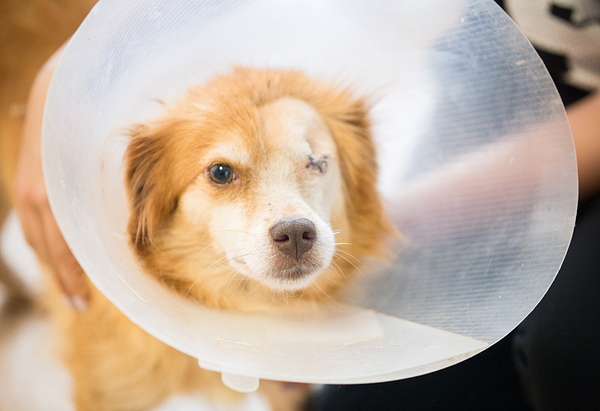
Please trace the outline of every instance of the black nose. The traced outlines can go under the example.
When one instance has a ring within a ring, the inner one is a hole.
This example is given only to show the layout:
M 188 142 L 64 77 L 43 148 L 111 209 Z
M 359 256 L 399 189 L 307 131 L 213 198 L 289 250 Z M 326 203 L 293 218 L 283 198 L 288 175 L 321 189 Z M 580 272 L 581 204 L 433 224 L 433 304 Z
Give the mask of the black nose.
M 305 218 L 299 218 L 294 217 L 281 220 L 270 229 L 270 234 L 273 241 L 280 251 L 295 258 L 297 260 L 305 253 L 311 249 L 316 238 L 316 229 L 313 222 Z

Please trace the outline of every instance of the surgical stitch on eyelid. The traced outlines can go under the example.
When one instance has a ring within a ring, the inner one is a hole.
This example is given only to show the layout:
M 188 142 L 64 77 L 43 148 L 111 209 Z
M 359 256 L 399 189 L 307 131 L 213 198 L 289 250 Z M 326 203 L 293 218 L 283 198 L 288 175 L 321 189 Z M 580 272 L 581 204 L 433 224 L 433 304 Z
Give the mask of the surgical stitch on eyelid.
M 323 173 L 327 171 L 327 167 L 328 165 L 327 161 L 329 157 L 328 155 L 322 155 L 324 156 L 316 155 L 311 155 L 313 154 L 309 155 L 309 160 L 310 164 L 306 166 L 308 167 L 306 168 L 311 167 L 313 169 L 318 169 L 320 173 Z

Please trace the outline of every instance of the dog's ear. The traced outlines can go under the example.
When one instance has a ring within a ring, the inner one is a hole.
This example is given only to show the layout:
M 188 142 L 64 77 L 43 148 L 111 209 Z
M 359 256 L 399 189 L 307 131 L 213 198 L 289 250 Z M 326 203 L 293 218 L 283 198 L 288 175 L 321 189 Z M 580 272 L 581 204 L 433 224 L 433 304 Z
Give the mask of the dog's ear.
M 337 109 L 332 111 L 327 122 L 337 146 L 338 160 L 342 176 L 347 216 L 351 231 L 351 241 L 357 253 L 385 256 L 387 252 L 383 246 L 383 240 L 394 231 L 393 225 L 386 216 L 381 199 L 377 189 L 378 169 L 375 144 L 372 137 L 369 110 L 366 102 L 361 99 L 349 98 L 348 94 L 342 93 Z
M 169 128 L 159 124 L 147 125 L 140 124 L 132 127 L 129 131 L 131 138 L 125 153 L 125 181 L 130 211 L 130 215 L 127 229 L 131 243 L 138 254 L 145 254 L 152 245 L 153 234 L 162 226 L 163 226 L 177 207 L 179 193 L 175 183 L 169 180 L 169 167 L 168 150 Z

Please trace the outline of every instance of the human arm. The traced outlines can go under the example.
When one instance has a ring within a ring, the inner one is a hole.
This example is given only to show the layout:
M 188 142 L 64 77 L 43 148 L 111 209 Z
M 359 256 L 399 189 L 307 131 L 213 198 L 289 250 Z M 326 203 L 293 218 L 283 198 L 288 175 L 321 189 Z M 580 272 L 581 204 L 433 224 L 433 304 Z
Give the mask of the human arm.
M 584 200 L 589 198 L 600 191 L 600 90 L 585 98 L 571 105 L 567 109 L 567 115 L 570 123 L 576 150 L 578 167 L 580 198 Z
M 42 169 L 41 150 L 41 132 L 43 112 L 46 96 L 52 75 L 64 48 L 63 46 L 51 57 L 38 73 L 29 94 L 18 159 L 16 177 L 17 209 L 26 239 L 36 252 L 40 260 L 52 273 L 63 291 L 75 309 L 84 310 L 87 293 L 83 273 L 76 260 L 69 249 L 57 225 L 49 205 Z

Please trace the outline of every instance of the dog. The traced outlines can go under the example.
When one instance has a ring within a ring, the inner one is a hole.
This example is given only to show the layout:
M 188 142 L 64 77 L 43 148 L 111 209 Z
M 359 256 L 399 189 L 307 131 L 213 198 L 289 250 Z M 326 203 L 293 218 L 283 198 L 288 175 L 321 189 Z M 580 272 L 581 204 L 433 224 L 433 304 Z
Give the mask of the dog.
M 212 308 L 241 311 L 269 309 L 284 305 L 324 303 L 338 298 L 359 271 L 361 258 L 385 259 L 388 254 L 386 243 L 395 230 L 386 216 L 377 189 L 376 148 L 371 135 L 368 104 L 347 89 L 312 79 L 297 71 L 234 68 L 233 73 L 218 75 L 206 84 L 189 89 L 187 95 L 166 108 L 163 116 L 129 128 L 130 139 L 125 154 L 125 186 L 131 211 L 127 228 L 131 248 L 146 272 L 175 293 Z M 89 283 L 90 297 L 86 313 L 55 309 L 56 323 L 61 325 L 64 337 L 64 359 L 73 376 L 77 411 L 118 411 L 149 410 L 172 394 L 199 391 L 216 401 L 235 401 L 240 395 L 222 386 L 219 375 L 199 368 L 196 360 L 160 342 L 133 324 Z M 295 410 L 302 406 L 307 388 L 284 389 L 281 383 L 263 382 L 260 389 L 275 410 Z

